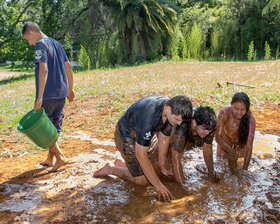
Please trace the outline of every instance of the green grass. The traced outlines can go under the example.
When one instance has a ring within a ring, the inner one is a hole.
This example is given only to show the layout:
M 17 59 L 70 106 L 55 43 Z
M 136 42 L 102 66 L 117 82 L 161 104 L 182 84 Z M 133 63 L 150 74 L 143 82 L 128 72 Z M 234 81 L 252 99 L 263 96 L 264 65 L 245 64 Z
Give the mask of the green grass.
M 198 62 L 194 61 L 190 62 L 180 62 L 168 61 L 149 64 L 111 69 L 97 70 L 75 73 L 74 78 L 74 83 L 77 101 L 81 101 L 89 96 L 97 97 L 99 103 L 93 106 L 97 110 L 107 106 L 108 112 L 102 123 L 97 129 L 109 129 L 113 128 L 122 113 L 134 102 L 144 96 L 154 94 L 168 95 L 170 97 L 181 94 L 188 96 L 195 105 L 208 105 L 213 107 L 217 113 L 222 106 L 229 104 L 234 93 L 241 91 L 246 92 L 250 97 L 252 108 L 262 110 L 265 102 L 275 103 L 280 101 L 279 87 L 280 79 L 280 61 L 258 62 Z M 34 76 L 26 74 L 16 78 L 5 79 L 6 81 L 0 80 L 1 95 L 0 96 L 0 126 L 1 138 L 15 130 L 18 122 L 23 115 L 33 108 L 35 95 Z M 254 88 L 249 88 L 236 85 L 225 85 L 228 82 L 256 87 Z

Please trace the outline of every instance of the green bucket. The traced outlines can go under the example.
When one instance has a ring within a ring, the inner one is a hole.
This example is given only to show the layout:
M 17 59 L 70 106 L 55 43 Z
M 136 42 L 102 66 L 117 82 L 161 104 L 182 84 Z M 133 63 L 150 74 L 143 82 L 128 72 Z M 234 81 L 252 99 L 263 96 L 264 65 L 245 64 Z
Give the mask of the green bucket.
M 42 108 L 41 111 L 36 111 L 32 110 L 30 111 L 24 116 L 22 118 L 19 122 L 17 126 L 17 130 L 21 133 L 24 133 L 28 137 L 37 145 L 45 149 L 50 147 L 56 142 L 58 138 L 58 134 L 57 130 L 46 114 L 44 108 Z

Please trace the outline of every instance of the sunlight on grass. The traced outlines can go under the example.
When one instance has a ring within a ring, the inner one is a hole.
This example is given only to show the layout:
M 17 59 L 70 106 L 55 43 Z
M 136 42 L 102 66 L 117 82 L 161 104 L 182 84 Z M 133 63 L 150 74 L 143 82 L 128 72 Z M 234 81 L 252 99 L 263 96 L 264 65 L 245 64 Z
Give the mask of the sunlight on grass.
M 279 87 L 280 79 L 280 63 L 277 61 L 269 62 L 256 62 L 252 63 L 242 62 L 162 62 L 134 67 L 127 67 L 115 69 L 98 70 L 76 73 L 74 83 L 77 101 L 81 101 L 87 97 L 92 96 L 97 98 L 99 103 L 94 106 L 96 110 L 107 108 L 107 112 L 103 121 L 95 127 L 95 130 L 103 130 L 104 133 L 113 128 L 122 114 L 132 103 L 145 96 L 154 94 L 167 95 L 171 97 L 177 95 L 182 94 L 187 96 L 193 101 L 194 105 L 208 105 L 213 107 L 217 113 L 222 106 L 229 104 L 234 93 L 240 91 L 244 91 L 249 95 L 253 109 L 263 110 L 265 101 L 276 102 L 280 101 Z M 0 86 L 1 90 L 0 103 L 0 119 L 1 123 L 0 127 L 1 135 L 6 134 L 15 129 L 18 122 L 23 115 L 32 109 L 35 96 L 34 78 L 29 78 L 25 80 L 14 81 Z M 227 85 L 227 82 L 232 83 Z

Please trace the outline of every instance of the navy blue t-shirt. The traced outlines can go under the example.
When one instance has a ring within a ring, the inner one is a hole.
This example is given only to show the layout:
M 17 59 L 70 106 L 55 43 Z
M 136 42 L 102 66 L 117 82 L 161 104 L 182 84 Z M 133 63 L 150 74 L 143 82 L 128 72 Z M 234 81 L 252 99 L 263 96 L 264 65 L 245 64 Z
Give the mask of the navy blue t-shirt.
M 67 78 L 65 68 L 65 62 L 69 60 L 63 48 L 60 43 L 52 38 L 46 37 L 37 42 L 35 46 L 35 68 L 36 90 L 36 100 L 38 96 L 39 82 L 39 62 L 46 62 L 48 67 L 48 76 L 43 96 L 43 100 L 52 99 L 60 99 L 68 97 Z
M 162 121 L 162 115 L 164 107 L 166 103 L 169 99 L 169 97 L 163 96 L 148 96 L 141 99 L 135 103 L 123 114 L 118 123 L 118 127 L 120 131 L 122 137 L 126 138 L 127 137 L 134 139 L 140 145 L 148 147 L 153 136 L 156 131 L 161 131 L 164 135 L 169 136 L 171 132 L 172 127 L 168 120 L 164 123 Z M 132 131 L 136 133 L 136 137 L 131 136 Z

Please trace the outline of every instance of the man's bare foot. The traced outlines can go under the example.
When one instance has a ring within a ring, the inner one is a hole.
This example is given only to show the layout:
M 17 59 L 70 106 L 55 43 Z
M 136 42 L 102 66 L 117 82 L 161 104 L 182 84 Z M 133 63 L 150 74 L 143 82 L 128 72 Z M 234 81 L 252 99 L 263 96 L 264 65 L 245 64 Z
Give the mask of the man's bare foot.
M 111 168 L 112 168 L 109 164 L 108 162 L 107 164 L 106 164 L 101 168 L 94 173 L 94 177 L 100 177 L 109 175 L 111 172 Z
M 116 159 L 114 163 L 115 166 L 120 167 L 126 167 L 126 165 L 122 160 L 118 159 Z
M 50 167 L 53 167 L 53 161 L 49 161 L 48 159 L 44 161 L 39 164 L 42 165 Z
M 51 173 L 49 172 L 54 172 L 59 168 L 63 166 L 68 164 L 68 160 L 57 160 L 52 169 L 47 172 Z

